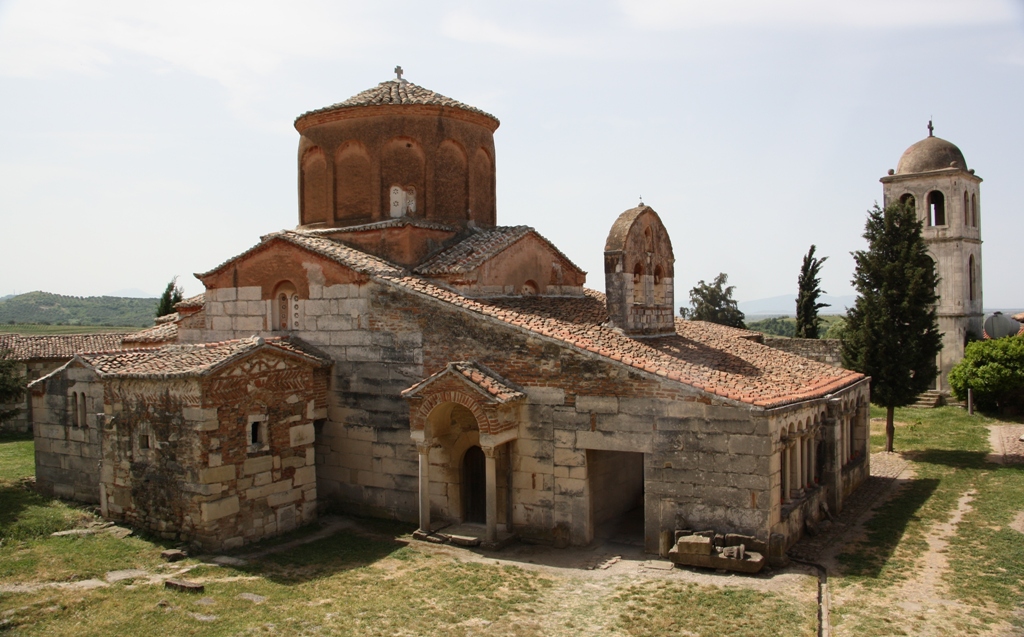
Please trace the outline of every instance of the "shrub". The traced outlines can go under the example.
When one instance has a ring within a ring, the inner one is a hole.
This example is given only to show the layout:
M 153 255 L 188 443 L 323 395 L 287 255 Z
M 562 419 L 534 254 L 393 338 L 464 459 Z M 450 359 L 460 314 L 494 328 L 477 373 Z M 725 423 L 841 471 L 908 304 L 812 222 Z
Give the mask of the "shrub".
M 949 382 L 954 393 L 961 401 L 966 400 L 968 389 L 972 389 L 976 405 L 984 410 L 1014 411 L 1024 409 L 1024 335 L 1005 338 L 971 342 L 966 347 L 964 359 L 950 371 Z

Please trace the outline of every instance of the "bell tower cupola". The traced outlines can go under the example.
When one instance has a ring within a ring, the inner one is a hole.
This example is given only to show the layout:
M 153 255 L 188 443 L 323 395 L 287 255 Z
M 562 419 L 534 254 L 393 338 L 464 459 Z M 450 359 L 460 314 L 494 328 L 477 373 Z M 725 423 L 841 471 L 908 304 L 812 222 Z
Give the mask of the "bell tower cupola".
M 939 355 L 937 389 L 949 391 L 948 374 L 951 368 L 963 358 L 965 343 L 969 334 L 981 336 L 983 324 L 981 212 L 980 185 L 982 181 L 968 166 L 963 154 L 957 146 L 934 135 L 934 127 L 929 120 L 927 137 L 911 146 L 904 152 L 895 169 L 881 179 L 885 205 L 899 201 L 914 207 L 923 226 L 923 237 L 934 260 L 939 278 L 937 311 L 940 330 L 943 334 L 943 348 Z
M 657 213 L 642 203 L 637 207 L 623 212 L 614 223 L 607 238 L 604 254 L 606 293 L 609 318 L 613 326 L 632 336 L 653 336 L 674 333 L 674 256 L 670 238 Z

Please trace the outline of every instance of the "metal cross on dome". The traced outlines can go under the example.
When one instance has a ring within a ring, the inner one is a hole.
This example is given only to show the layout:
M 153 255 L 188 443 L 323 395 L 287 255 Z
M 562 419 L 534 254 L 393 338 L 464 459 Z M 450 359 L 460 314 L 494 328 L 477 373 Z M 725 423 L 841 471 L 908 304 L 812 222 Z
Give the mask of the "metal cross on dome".
M 929 120 L 927 128 L 928 128 L 929 133 L 929 137 L 933 137 L 934 128 L 932 120 Z
M 397 76 L 397 80 L 402 80 L 402 75 L 404 71 L 403 70 L 401 66 L 396 66 L 394 70 Z

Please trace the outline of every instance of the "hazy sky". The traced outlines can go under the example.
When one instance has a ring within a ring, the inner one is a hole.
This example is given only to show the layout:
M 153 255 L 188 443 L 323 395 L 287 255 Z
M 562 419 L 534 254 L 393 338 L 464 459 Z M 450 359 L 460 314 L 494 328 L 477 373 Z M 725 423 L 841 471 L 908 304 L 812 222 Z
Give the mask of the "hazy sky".
M 295 116 L 344 99 L 391 77 L 399 63 L 407 80 L 495 114 L 502 122 L 495 135 L 499 224 L 533 226 L 589 273 L 588 285 L 603 290 L 602 248 L 615 216 L 643 200 L 659 212 L 672 235 L 676 257 L 676 305 L 696 282 L 726 271 L 740 301 L 793 293 L 801 257 L 812 243 L 826 256 L 822 287 L 830 294 L 851 294 L 852 250 L 861 249 L 865 210 L 882 197 L 880 179 L 908 146 L 927 135 L 926 122 L 934 117 L 936 135 L 956 143 L 981 178 L 984 294 L 986 307 L 1024 307 L 1024 0 L 781 0 L 571 2 L 519 0 L 512 2 L 191 2 L 0 1 L 0 294 L 38 290 L 93 296 L 134 287 L 155 294 L 176 274 L 189 295 L 203 289 L 192 273 L 208 270 L 257 242 L 260 235 L 297 224 Z

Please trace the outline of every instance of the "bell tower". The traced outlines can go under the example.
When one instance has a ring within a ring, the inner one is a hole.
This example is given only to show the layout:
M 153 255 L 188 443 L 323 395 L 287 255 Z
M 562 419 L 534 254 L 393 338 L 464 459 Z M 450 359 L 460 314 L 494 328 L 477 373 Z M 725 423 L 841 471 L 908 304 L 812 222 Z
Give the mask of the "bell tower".
M 890 169 L 887 176 L 881 178 L 885 204 L 898 201 L 912 205 L 923 224 L 923 237 L 934 261 L 939 278 L 937 311 L 940 331 L 943 335 L 943 348 L 939 355 L 936 389 L 949 392 L 948 374 L 951 368 L 963 358 L 965 343 L 969 334 L 981 337 L 983 326 L 980 184 L 982 180 L 968 167 L 960 149 L 952 143 L 934 136 L 934 126 L 928 121 L 928 137 L 914 144 L 904 152 L 895 170 Z
M 675 333 L 673 280 L 674 274 L 674 256 L 670 238 L 657 212 L 642 203 L 637 207 L 623 212 L 614 223 L 607 238 L 604 255 L 607 305 L 611 324 L 630 336 L 656 336 Z

